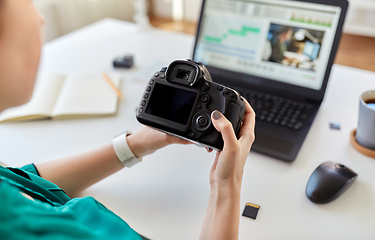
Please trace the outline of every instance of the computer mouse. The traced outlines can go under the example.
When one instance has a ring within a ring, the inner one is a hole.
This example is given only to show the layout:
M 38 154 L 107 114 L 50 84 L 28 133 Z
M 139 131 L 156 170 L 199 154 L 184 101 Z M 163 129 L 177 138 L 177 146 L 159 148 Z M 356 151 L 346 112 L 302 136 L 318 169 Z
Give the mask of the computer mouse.
M 309 199 L 315 203 L 327 203 L 335 199 L 343 193 L 347 189 L 348 189 L 357 177 L 358 175 L 353 171 L 347 167 L 341 164 L 332 162 L 325 162 L 318 166 L 315 170 L 310 177 L 307 184 L 306 189 L 306 194 Z

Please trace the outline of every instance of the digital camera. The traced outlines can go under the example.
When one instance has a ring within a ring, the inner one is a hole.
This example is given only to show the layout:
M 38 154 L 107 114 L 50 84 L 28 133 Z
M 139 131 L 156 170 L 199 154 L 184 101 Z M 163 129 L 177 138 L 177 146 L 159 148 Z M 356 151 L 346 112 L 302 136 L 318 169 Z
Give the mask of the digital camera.
M 146 88 L 137 111 L 137 120 L 143 124 L 167 133 L 213 149 L 222 151 L 223 145 L 222 135 L 215 129 L 211 120 L 211 113 L 215 110 L 219 111 L 230 121 L 237 136 L 243 120 L 245 112 L 245 104 L 243 99 L 237 91 L 213 82 L 210 74 L 205 66 L 200 62 L 196 63 L 191 60 L 178 60 L 171 63 L 168 68 L 163 68 L 158 72 L 156 72 L 150 80 Z

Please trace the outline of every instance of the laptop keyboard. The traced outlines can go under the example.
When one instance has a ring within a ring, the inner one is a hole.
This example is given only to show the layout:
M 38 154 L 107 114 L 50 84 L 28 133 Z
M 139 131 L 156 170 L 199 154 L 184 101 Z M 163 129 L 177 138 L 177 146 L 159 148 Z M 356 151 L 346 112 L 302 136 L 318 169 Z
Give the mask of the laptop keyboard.
M 273 124 L 292 129 L 298 130 L 302 129 L 306 121 L 309 117 L 310 112 L 313 108 L 313 105 L 284 98 L 255 91 L 246 90 L 240 89 L 236 89 L 240 94 L 245 97 L 253 108 L 256 113 L 256 119 L 262 121 L 268 122 Z

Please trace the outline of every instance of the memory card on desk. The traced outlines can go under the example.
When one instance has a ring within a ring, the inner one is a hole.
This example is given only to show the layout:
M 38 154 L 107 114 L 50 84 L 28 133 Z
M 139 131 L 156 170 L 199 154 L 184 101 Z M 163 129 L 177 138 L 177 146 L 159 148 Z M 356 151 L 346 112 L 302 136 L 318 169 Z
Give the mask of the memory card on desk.
M 257 216 L 258 212 L 260 208 L 260 206 L 255 204 L 249 203 L 247 203 L 243 212 L 242 216 L 248 217 L 253 219 L 255 220 Z

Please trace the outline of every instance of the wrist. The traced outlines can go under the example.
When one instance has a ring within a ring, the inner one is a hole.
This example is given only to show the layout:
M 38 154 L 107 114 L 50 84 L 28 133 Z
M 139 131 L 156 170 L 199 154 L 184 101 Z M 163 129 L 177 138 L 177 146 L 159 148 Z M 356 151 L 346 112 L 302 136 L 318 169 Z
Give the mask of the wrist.
M 218 188 L 222 189 L 226 189 L 232 191 L 236 191 L 234 190 L 240 191 L 241 189 L 243 174 L 243 170 L 235 170 L 234 173 L 230 173 L 226 175 L 224 174 L 219 175 L 219 173 L 211 173 L 210 180 L 211 190 L 214 190 Z
M 211 193 L 212 200 L 218 201 L 231 200 L 236 201 L 240 199 L 241 189 L 241 183 L 235 183 L 234 181 L 230 183 L 228 182 L 224 184 L 220 183 L 212 183 L 211 186 L 211 190 L 210 195 Z
M 128 135 L 129 137 L 132 133 L 130 131 L 126 131 L 126 132 L 120 134 L 114 137 L 112 142 L 113 148 L 120 162 L 125 166 L 129 168 L 130 167 L 140 162 L 142 159 L 141 157 L 137 157 L 129 146 L 128 139 Z
M 128 145 L 131 150 L 133 153 L 137 158 L 141 158 L 156 151 L 158 149 L 163 147 L 162 141 L 154 141 L 152 136 L 147 136 L 147 135 L 140 131 L 128 136 L 127 139 Z
M 141 158 L 156 151 L 157 150 L 166 146 L 169 144 L 169 139 L 167 134 L 159 132 L 150 128 L 146 127 L 145 127 L 140 130 L 129 136 L 128 137 L 127 139 L 129 147 L 132 151 L 136 157 Z
M 127 136 L 127 142 L 130 149 L 133 153 L 135 157 L 140 158 L 141 158 L 146 155 L 145 152 L 144 146 L 139 142 L 137 137 L 135 132 L 135 134 L 134 134 Z

